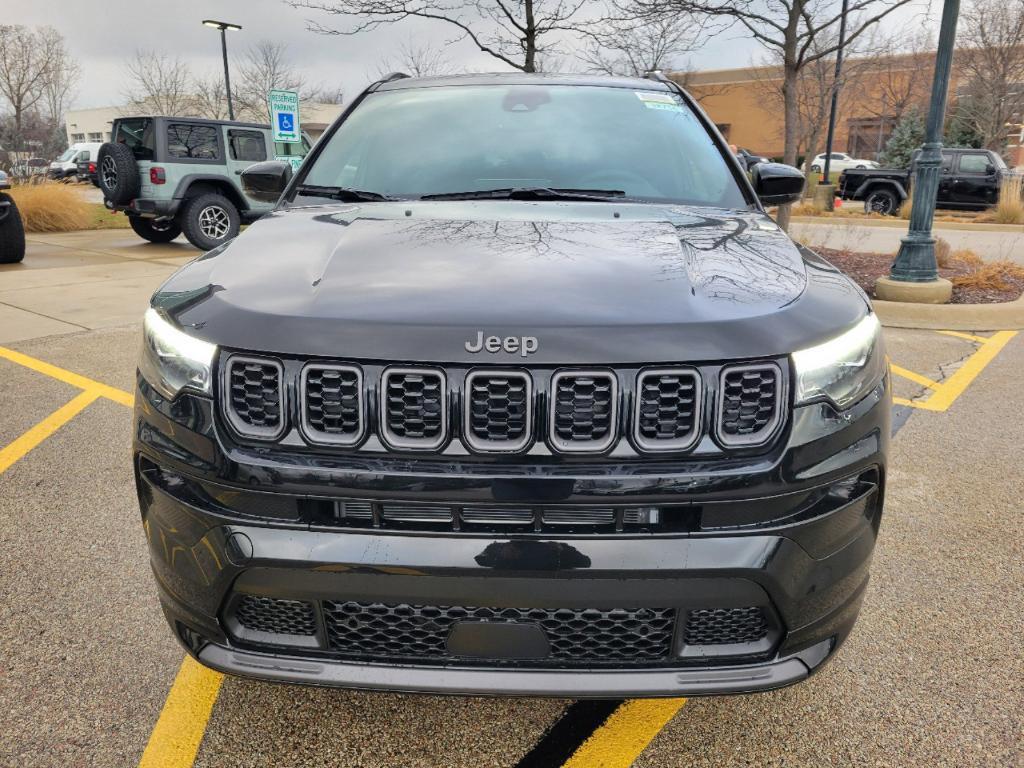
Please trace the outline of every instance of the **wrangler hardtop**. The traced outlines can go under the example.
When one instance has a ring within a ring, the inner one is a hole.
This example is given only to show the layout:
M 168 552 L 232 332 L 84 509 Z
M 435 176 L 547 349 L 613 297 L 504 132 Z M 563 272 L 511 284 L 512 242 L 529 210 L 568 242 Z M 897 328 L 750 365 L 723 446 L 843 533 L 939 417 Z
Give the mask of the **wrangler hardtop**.
M 134 116 L 115 119 L 109 142 L 100 147 L 96 175 L 108 209 L 126 213 L 136 234 L 152 242 L 169 242 L 182 233 L 196 247 L 206 251 L 236 236 L 242 223 L 251 223 L 273 208 L 273 204 L 247 196 L 240 183 L 241 172 L 254 163 L 276 158 L 303 158 L 312 144 L 304 134 L 300 143 L 275 143 L 268 124 L 169 116 Z

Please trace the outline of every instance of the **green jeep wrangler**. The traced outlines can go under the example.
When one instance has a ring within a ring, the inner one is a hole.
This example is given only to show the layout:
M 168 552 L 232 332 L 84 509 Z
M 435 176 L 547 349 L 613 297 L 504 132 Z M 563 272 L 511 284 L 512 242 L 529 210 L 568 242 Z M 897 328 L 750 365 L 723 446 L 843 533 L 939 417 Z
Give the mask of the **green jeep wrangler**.
M 299 144 L 274 143 L 269 125 L 197 118 L 153 116 L 119 118 L 112 124 L 111 141 L 100 148 L 97 160 L 97 180 L 109 210 L 126 212 L 134 232 L 150 242 L 167 243 L 182 233 L 192 245 L 207 251 L 236 236 L 242 223 L 251 223 L 273 208 L 275 203 L 261 202 L 244 194 L 239 178 L 243 170 L 258 161 L 293 158 L 299 163 L 311 146 L 305 134 Z

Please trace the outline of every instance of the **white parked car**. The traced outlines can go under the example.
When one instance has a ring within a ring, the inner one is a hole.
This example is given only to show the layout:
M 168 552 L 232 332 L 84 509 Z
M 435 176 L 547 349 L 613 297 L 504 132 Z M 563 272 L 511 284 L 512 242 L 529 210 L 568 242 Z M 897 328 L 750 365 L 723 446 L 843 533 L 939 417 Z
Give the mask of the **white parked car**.
M 70 179 L 78 174 L 78 163 L 95 162 L 102 142 L 83 142 L 73 144 L 59 157 L 49 164 L 48 173 L 49 177 L 58 180 Z
M 869 169 L 878 168 L 879 164 L 875 161 L 864 159 L 854 158 L 845 153 L 839 152 L 832 152 L 829 167 L 830 173 L 839 172 L 853 168 L 862 168 Z M 826 155 L 824 153 L 816 156 L 811 160 L 809 170 L 811 172 L 822 172 L 824 168 Z M 804 172 L 808 170 L 806 162 Z

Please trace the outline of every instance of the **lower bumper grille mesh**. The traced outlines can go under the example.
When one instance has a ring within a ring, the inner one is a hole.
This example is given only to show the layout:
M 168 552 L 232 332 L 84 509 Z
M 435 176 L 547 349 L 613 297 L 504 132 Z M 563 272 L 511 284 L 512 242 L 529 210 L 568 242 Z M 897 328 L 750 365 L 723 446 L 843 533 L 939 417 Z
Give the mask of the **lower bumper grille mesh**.
M 689 646 L 752 643 L 762 640 L 768 635 L 769 629 L 764 612 L 758 607 L 702 609 L 688 611 L 684 640 Z
M 539 625 L 548 639 L 551 659 L 563 663 L 639 663 L 666 660 L 670 654 L 675 615 L 675 609 L 595 609 L 494 608 L 325 601 L 323 607 L 330 651 L 352 658 L 404 660 L 443 662 L 452 658 L 445 647 L 448 636 L 456 622 L 525 622 Z
M 235 609 L 235 617 L 242 626 L 249 630 L 277 634 L 311 636 L 316 634 L 317 623 L 313 604 L 304 601 L 275 599 L 267 597 L 243 595 Z

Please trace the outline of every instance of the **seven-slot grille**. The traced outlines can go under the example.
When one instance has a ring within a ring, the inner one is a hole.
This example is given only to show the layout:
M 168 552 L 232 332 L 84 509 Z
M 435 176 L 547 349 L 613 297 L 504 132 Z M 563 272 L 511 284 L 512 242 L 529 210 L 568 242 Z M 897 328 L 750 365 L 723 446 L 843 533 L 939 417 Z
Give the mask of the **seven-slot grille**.
M 637 444 L 643 449 L 649 451 L 663 451 L 684 450 L 692 446 L 700 436 L 701 389 L 699 372 L 692 369 L 661 369 L 644 371 L 638 377 L 635 399 L 634 434 Z
M 280 362 L 269 359 L 236 355 L 229 358 L 225 367 L 224 402 L 230 423 L 239 434 L 259 439 L 274 439 L 284 432 L 284 405 L 283 368 Z
M 264 440 L 277 440 L 286 431 L 288 394 L 297 384 L 299 425 L 307 443 L 343 447 L 358 445 L 375 426 L 385 446 L 397 450 L 439 450 L 448 439 L 449 384 L 443 369 L 393 366 L 384 370 L 378 381 L 365 381 L 363 370 L 355 365 L 309 362 L 289 385 L 282 362 L 272 359 L 231 353 L 223 364 L 221 401 L 227 420 L 239 436 Z M 543 423 L 550 449 L 566 453 L 601 453 L 611 448 L 620 437 L 618 374 L 609 370 L 566 370 L 553 373 L 548 390 L 538 397 L 533 387 L 543 373 L 518 370 L 481 369 L 468 372 L 461 388 L 461 440 L 474 452 L 510 453 L 527 451 L 538 436 L 537 421 Z M 685 452 L 697 445 L 711 420 L 718 442 L 725 447 L 757 447 L 767 444 L 778 432 L 786 399 L 784 374 L 778 363 L 768 362 L 725 366 L 717 372 L 718 391 L 705 396 L 701 371 L 692 367 L 646 369 L 636 376 L 629 422 L 633 444 L 642 452 Z M 703 401 L 715 404 L 713 420 L 703 417 Z M 375 389 L 378 397 L 376 410 L 367 400 Z M 534 413 L 543 406 L 543 417 Z
M 302 425 L 308 439 L 312 442 L 339 445 L 353 445 L 359 442 L 363 433 L 365 419 L 361 370 L 355 367 L 329 364 L 312 363 L 304 367 L 301 376 L 301 393 Z
M 549 435 L 553 448 L 565 452 L 600 452 L 610 448 L 616 438 L 618 406 L 617 379 L 610 371 L 570 371 L 556 373 L 552 379 Z
M 471 448 L 480 451 L 494 451 L 513 452 L 521 450 L 530 443 L 532 436 L 532 387 L 530 375 L 521 371 L 474 371 L 467 376 L 464 397 L 465 406 L 464 425 L 464 438 Z
M 447 435 L 447 391 L 444 373 L 438 370 L 422 368 L 390 368 L 385 371 L 382 378 L 380 403 L 382 436 L 389 445 L 401 449 L 437 449 L 444 443 Z
M 763 444 L 771 438 L 780 420 L 780 412 L 783 398 L 781 369 L 775 364 L 767 363 L 723 367 L 720 376 L 720 389 L 718 401 L 718 437 L 723 444 L 729 446 L 750 446 Z

